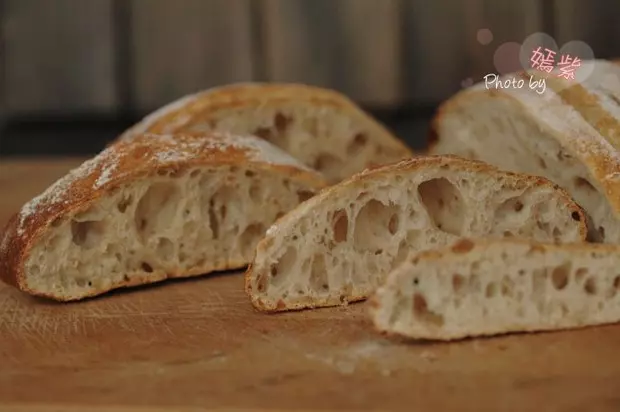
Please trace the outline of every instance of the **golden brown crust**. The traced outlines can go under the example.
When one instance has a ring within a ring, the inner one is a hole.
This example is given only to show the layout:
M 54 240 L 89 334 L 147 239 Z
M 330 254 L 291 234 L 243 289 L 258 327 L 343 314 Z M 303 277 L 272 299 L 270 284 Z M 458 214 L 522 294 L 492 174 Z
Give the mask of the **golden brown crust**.
M 311 108 L 322 108 L 327 117 L 332 113 L 341 113 L 353 119 L 355 123 L 368 132 L 364 138 L 370 139 L 376 147 L 378 160 L 386 158 L 393 161 L 412 156 L 412 152 L 407 145 L 395 136 L 384 126 L 374 119 L 347 97 L 335 91 L 308 85 L 281 83 L 238 83 L 211 89 L 187 96 L 169 104 L 154 112 L 122 134 L 117 140 L 126 140 L 137 134 L 148 132 L 153 133 L 181 133 L 194 130 L 210 130 L 214 128 L 222 113 L 227 112 L 233 117 L 238 109 L 260 108 L 271 107 L 277 108 L 289 104 L 304 104 Z M 262 129 L 243 131 L 267 139 L 271 133 L 285 130 L 287 121 L 284 117 L 280 123 L 277 117 L 274 121 L 275 130 L 266 130 Z M 343 140 L 351 137 L 343 135 Z M 299 152 L 292 154 L 301 157 Z
M 195 124 L 208 123 L 219 110 L 261 105 L 268 102 L 274 105 L 293 101 L 306 102 L 312 106 L 328 107 L 340 111 L 362 118 L 378 130 L 385 136 L 386 140 L 410 154 L 410 150 L 404 143 L 397 139 L 382 125 L 369 116 L 346 96 L 333 90 L 301 84 L 285 83 L 238 83 L 206 90 L 180 99 L 154 112 L 142 121 L 119 136 L 118 140 L 123 140 L 142 133 L 160 133 L 183 132 Z
M 221 133 L 189 134 L 172 136 L 147 134 L 138 136 L 130 141 L 117 143 L 109 147 L 94 158 L 86 162 L 55 183 L 43 193 L 26 204 L 19 213 L 13 216 L 5 227 L 0 248 L 0 279 L 31 294 L 42 294 L 27 288 L 23 266 L 30 251 L 41 235 L 63 217 L 88 209 L 98 199 L 116 190 L 124 184 L 156 174 L 179 174 L 198 166 L 216 166 L 223 165 L 240 166 L 278 172 L 319 191 L 326 183 L 323 177 L 265 141 L 254 137 L 242 137 Z M 228 262 L 232 264 L 221 269 L 239 268 L 244 265 Z
M 359 188 L 370 181 L 384 180 L 388 177 L 393 177 L 402 172 L 410 172 L 423 169 L 449 167 L 452 171 L 459 170 L 492 174 L 501 173 L 507 177 L 513 177 L 521 187 L 539 187 L 546 186 L 555 190 L 559 196 L 578 218 L 573 218 L 580 223 L 580 240 L 585 241 L 587 233 L 586 220 L 585 214 L 581 207 L 575 203 L 568 193 L 562 188 L 543 177 L 503 171 L 487 163 L 473 160 L 468 160 L 452 155 L 445 155 L 441 156 L 420 156 L 389 165 L 363 171 L 335 185 L 327 187 L 314 197 L 299 205 L 274 223 L 272 227 L 268 230 L 265 237 L 257 244 L 255 257 L 266 251 L 273 241 L 273 237 L 277 236 L 279 228 L 291 225 L 318 205 L 328 201 L 346 188 L 353 187 Z M 257 297 L 251 294 L 252 266 L 251 264 L 245 272 L 245 291 L 251 298 L 253 305 L 259 310 L 268 312 L 279 311 L 278 309 L 265 304 Z M 349 302 L 365 299 L 363 297 L 348 298 Z M 288 307 L 287 310 L 295 310 L 295 307 Z

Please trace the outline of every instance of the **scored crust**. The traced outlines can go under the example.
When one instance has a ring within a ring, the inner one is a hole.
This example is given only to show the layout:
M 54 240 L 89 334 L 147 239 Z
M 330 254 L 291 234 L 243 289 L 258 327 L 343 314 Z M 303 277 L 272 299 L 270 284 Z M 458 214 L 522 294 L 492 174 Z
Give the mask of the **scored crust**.
M 347 97 L 332 90 L 300 84 L 274 83 L 240 83 L 215 88 L 184 97 L 159 109 L 121 135 L 118 140 L 126 140 L 143 132 L 162 133 L 197 132 L 212 130 L 255 135 L 269 141 L 325 175 L 333 183 L 371 166 L 393 162 L 410 157 L 412 153 L 408 147 Z
M 245 288 L 254 306 L 262 311 L 281 311 L 335 305 L 365 299 L 380 280 L 385 269 L 389 270 L 410 253 L 434 247 L 464 235 L 463 231 L 481 231 L 470 235 L 479 236 L 495 231 L 494 236 L 532 236 L 535 232 L 541 239 L 583 242 L 587 231 L 583 212 L 564 190 L 541 177 L 502 171 L 486 163 L 467 160 L 453 156 L 419 157 L 360 173 L 336 185 L 324 189 L 321 193 L 298 206 L 274 223 L 257 246 L 255 258 L 246 272 Z M 458 209 L 464 207 L 458 200 L 460 189 L 473 191 L 477 187 L 474 198 L 461 197 L 491 214 L 486 222 L 478 222 L 474 216 L 477 212 L 470 213 Z M 553 215 L 553 224 L 542 224 L 542 214 L 549 220 L 549 214 L 534 206 L 540 201 L 556 204 L 558 213 Z M 526 228 L 520 217 L 514 220 L 513 210 L 531 212 L 533 229 Z M 462 213 L 470 219 L 465 226 L 459 224 L 449 227 L 452 212 L 456 215 Z M 340 273 L 342 269 L 325 263 L 325 259 L 335 262 L 352 269 L 351 278 Z M 570 230 L 557 235 L 553 225 L 566 225 Z M 358 266 L 366 257 L 372 258 L 365 270 Z M 544 201 L 533 197 L 520 198 L 526 193 L 544 197 Z M 456 209 L 450 210 L 449 202 L 455 202 Z M 475 180 L 485 181 L 479 188 Z M 486 190 L 490 193 L 486 199 L 482 193 Z M 494 228 L 495 219 L 502 224 Z M 362 275 L 366 280 L 354 280 Z M 298 282 L 303 287 L 293 288 Z M 272 284 L 275 292 L 268 291 Z M 281 285 L 288 288 L 282 293 Z M 315 286 L 324 290 L 316 292 Z M 519 234 L 522 229 L 528 233 Z
M 24 266 L 32 249 L 42 236 L 60 225 L 65 220 L 87 210 L 101 199 L 118 192 L 125 185 L 154 178 L 182 176 L 193 169 L 202 167 L 217 168 L 221 167 L 230 170 L 250 168 L 255 171 L 283 176 L 294 187 L 301 188 L 298 196 L 303 200 L 319 191 L 326 183 L 322 176 L 271 144 L 255 137 L 212 132 L 207 134 L 162 135 L 148 134 L 140 135 L 129 141 L 115 143 L 53 184 L 44 192 L 24 205 L 20 212 L 13 216 L 6 225 L 0 247 L 0 279 L 26 292 L 62 300 L 67 299 L 30 288 L 26 280 Z M 119 287 L 150 282 L 147 278 L 140 277 L 119 282 L 113 287 Z M 219 270 L 242 267 L 248 262 L 226 262 L 210 269 Z M 90 295 L 96 295 L 102 291 L 93 291 Z M 183 276 L 182 272 L 171 276 Z

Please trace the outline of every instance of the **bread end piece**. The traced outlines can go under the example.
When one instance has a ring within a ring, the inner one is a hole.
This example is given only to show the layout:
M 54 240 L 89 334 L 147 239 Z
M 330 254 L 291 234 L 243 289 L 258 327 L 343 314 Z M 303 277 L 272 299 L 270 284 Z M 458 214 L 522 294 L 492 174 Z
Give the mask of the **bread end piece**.
M 114 145 L 69 173 L 27 204 L 10 221 L 5 229 L 0 247 L 0 278 L 30 294 L 62 301 L 76 300 L 98 295 L 113 289 L 156 282 L 169 278 L 195 276 L 221 270 L 240 269 L 252 260 L 255 245 L 272 222 L 302 201 L 319 192 L 326 184 L 322 176 L 275 147 L 258 138 L 212 133 L 196 135 L 148 135 Z
M 597 244 L 541 244 L 521 239 L 500 240 L 482 239 L 475 240 L 465 239 L 449 247 L 414 255 L 388 275 L 384 284 L 378 288 L 370 303 L 370 315 L 377 330 L 387 334 L 422 340 L 455 340 L 469 337 L 498 335 L 508 333 L 546 331 L 577 328 L 620 321 L 620 273 L 617 256 L 620 250 L 617 246 Z
M 328 188 L 297 207 L 277 221 L 258 244 L 254 261 L 246 272 L 246 290 L 255 308 L 264 311 L 277 311 L 340 305 L 366 299 L 382 281 L 384 276 L 404 260 L 409 254 L 446 245 L 461 237 L 478 236 L 505 237 L 509 236 L 534 238 L 540 241 L 577 242 L 585 240 L 586 230 L 584 213 L 564 191 L 543 178 L 504 172 L 484 163 L 470 161 L 451 156 L 430 156 L 417 158 L 367 171 Z

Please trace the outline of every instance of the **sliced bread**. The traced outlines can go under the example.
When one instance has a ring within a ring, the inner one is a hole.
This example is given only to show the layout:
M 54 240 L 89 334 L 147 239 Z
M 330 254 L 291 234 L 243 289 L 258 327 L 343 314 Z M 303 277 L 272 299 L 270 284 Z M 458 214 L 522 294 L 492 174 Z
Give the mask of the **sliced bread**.
M 494 335 L 512 332 L 539 331 L 582 327 L 620 321 L 620 249 L 614 245 L 590 244 L 553 245 L 515 239 L 494 241 L 486 239 L 470 240 L 466 239 L 446 248 L 424 252 L 410 258 L 388 275 L 369 303 L 372 319 L 377 329 L 386 333 L 417 339 L 446 340 L 485 335 Z
M 323 174 L 333 183 L 371 166 L 398 161 L 411 156 L 411 152 L 402 142 L 345 96 L 332 90 L 297 84 L 276 83 L 272 84 L 249 83 L 245 84 L 233 84 L 205 91 L 182 98 L 158 110 L 124 133 L 119 139 L 124 140 L 145 132 L 160 133 L 198 132 L 213 130 L 245 135 L 255 135 L 269 141 Z
M 266 311 L 276 311 L 335 305 L 365 299 L 383 281 L 383 277 L 411 253 L 448 244 L 462 237 L 491 236 L 500 237 L 509 236 L 533 238 L 542 241 L 577 242 L 585 240 L 586 230 L 583 212 L 564 191 L 543 178 L 501 171 L 487 164 L 448 156 L 431 156 L 415 158 L 363 172 L 327 189 L 300 205 L 275 223 L 257 246 L 256 255 L 246 274 L 246 290 L 256 308 Z
M 150 283 L 173 277 L 184 277 L 243 267 L 252 259 L 255 246 L 266 230 L 277 218 L 318 191 L 326 184 L 320 175 L 266 141 L 256 138 L 213 133 L 206 135 L 143 135 L 111 146 L 55 183 L 42 194 L 27 203 L 7 225 L 0 249 L 0 278 L 28 293 L 65 301 L 97 295 L 115 288 Z
M 544 176 L 566 189 L 584 209 L 591 222 L 589 239 L 597 242 L 620 243 L 620 123 L 620 66 L 606 61 L 584 62 L 584 68 L 593 71 L 584 82 L 567 83 L 556 78 L 548 78 L 546 91 L 541 94 L 529 88 L 526 80 L 522 89 L 514 87 L 499 89 L 480 83 L 459 93 L 441 106 L 433 122 L 430 154 L 451 154 L 485 161 L 503 169 Z M 521 79 L 527 75 L 517 73 L 503 77 Z M 540 79 L 541 74 L 533 74 Z

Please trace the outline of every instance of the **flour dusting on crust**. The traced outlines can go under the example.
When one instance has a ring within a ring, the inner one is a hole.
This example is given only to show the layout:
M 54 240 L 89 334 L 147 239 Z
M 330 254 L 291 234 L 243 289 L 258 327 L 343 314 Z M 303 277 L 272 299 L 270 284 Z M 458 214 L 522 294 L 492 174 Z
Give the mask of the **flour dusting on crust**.
M 111 146 L 73 170 L 50 186 L 47 190 L 24 205 L 20 211 L 17 231 L 18 235 L 22 236 L 27 221 L 32 216 L 59 204 L 70 202 L 68 191 L 77 181 L 96 177 L 90 190 L 94 192 L 104 187 L 114 179 L 128 173 L 133 169 L 155 169 L 188 161 L 215 158 L 220 154 L 230 150 L 241 152 L 248 162 L 265 163 L 275 165 L 290 166 L 317 174 L 317 172 L 309 168 L 285 152 L 260 138 L 251 136 L 238 136 L 230 134 L 213 132 L 205 135 L 166 135 L 146 134 L 138 136 L 130 141 Z M 129 164 L 128 168 L 122 167 L 125 163 Z M 138 155 L 146 156 L 141 159 Z
M 25 204 L 20 211 L 17 232 L 21 236 L 23 233 L 25 224 L 28 219 L 36 213 L 43 211 L 45 209 L 61 203 L 69 203 L 66 194 L 70 187 L 78 180 L 86 177 L 92 174 L 104 164 L 108 162 L 109 158 L 113 153 L 112 148 L 108 148 L 94 158 L 87 161 L 78 167 L 72 170 L 66 175 L 58 180 L 42 193 Z
M 264 140 L 254 136 L 240 136 L 222 132 L 210 132 L 203 137 L 181 135 L 175 136 L 171 135 L 143 134 L 144 144 L 160 144 L 167 147 L 163 148 L 156 156 L 157 161 L 164 163 L 190 160 L 202 156 L 206 153 L 224 152 L 231 149 L 244 151 L 248 161 L 290 166 L 317 173 L 312 169 L 274 145 Z

